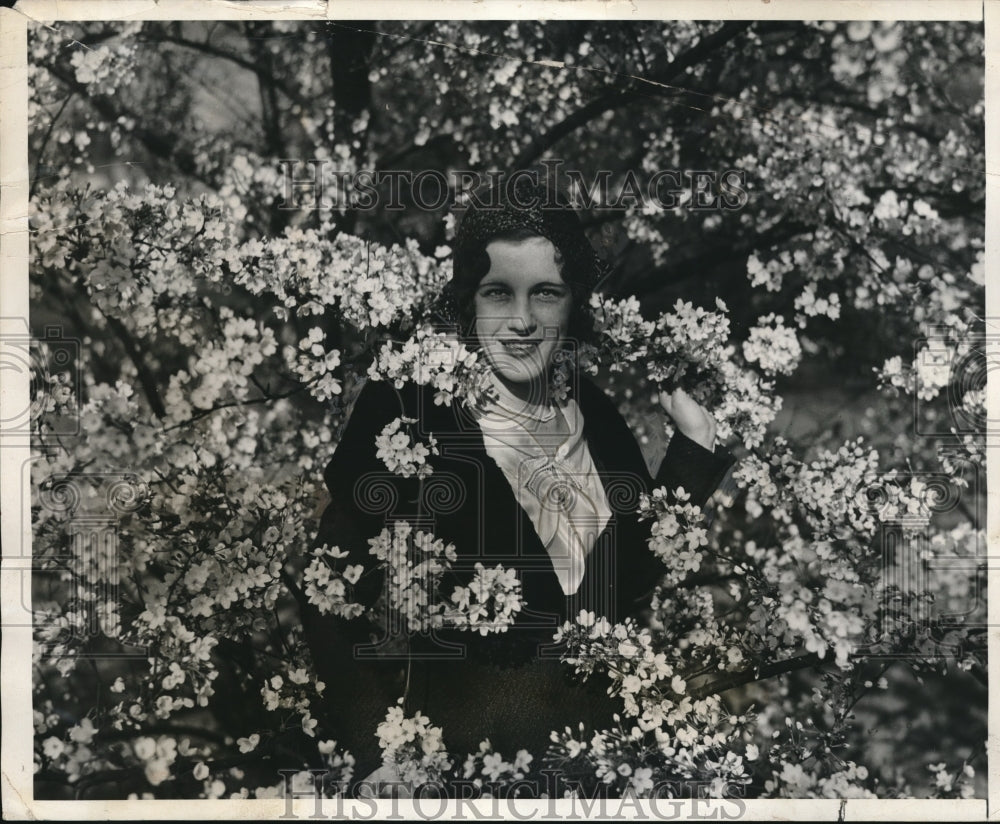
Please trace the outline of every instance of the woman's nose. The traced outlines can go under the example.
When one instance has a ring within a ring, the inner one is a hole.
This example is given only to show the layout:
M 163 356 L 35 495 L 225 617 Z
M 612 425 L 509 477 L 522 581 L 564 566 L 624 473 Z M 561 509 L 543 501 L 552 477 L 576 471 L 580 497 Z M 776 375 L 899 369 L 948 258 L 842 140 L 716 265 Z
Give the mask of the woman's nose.
M 513 312 L 508 320 L 508 328 L 518 334 L 529 334 L 535 330 L 537 323 L 530 308 L 527 301 L 517 301 L 513 308 Z

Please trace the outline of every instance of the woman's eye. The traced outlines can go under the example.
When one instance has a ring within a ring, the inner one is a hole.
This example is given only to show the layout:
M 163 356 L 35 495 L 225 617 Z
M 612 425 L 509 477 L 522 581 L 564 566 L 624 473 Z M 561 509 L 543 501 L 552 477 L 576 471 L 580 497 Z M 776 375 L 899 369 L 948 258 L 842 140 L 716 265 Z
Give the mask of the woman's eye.
M 560 299 L 563 295 L 563 291 L 559 289 L 555 288 L 544 287 L 536 291 L 536 295 L 540 296 L 546 299 Z
M 480 291 L 480 296 L 487 299 L 501 299 L 507 296 L 507 290 L 497 287 L 489 287 Z

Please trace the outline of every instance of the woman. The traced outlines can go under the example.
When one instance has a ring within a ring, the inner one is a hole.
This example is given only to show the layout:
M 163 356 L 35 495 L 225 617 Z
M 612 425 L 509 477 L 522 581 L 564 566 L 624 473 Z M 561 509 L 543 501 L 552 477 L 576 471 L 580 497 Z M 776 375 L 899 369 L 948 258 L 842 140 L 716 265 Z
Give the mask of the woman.
M 525 747 L 539 766 L 551 732 L 582 721 L 593 729 L 610 727 L 616 706 L 599 677 L 584 685 L 574 681 L 551 639 L 556 628 L 585 608 L 614 622 L 640 615 L 663 568 L 646 546 L 649 527 L 635 517 L 640 494 L 660 486 L 685 489 L 697 505 L 705 502 L 731 464 L 731 455 L 716 446 L 712 417 L 680 389 L 659 395 L 676 428 L 657 476 L 651 478 L 632 432 L 604 393 L 585 378 L 571 374 L 567 398 L 552 392 L 553 367 L 562 355 L 593 333 L 588 304 L 601 268 L 573 209 L 556 193 L 522 184 L 496 207 L 469 207 L 457 232 L 450 299 L 459 333 L 491 366 L 493 397 L 475 404 L 435 405 L 433 389 L 369 381 L 361 392 L 325 477 L 333 500 L 323 516 L 319 541 L 348 553 L 342 563 L 372 565 L 368 541 L 392 522 L 404 520 L 455 546 L 458 558 L 443 590 L 467 581 L 475 562 L 517 571 L 525 605 L 508 631 L 485 636 L 451 629 L 402 636 L 362 619 L 325 618 L 307 606 L 303 620 L 319 676 L 327 685 L 326 724 L 358 760 L 357 775 L 365 776 L 381 762 L 374 729 L 401 695 L 408 715 L 418 710 L 443 728 L 444 742 L 458 764 L 485 739 L 508 759 Z M 390 422 L 401 416 L 414 421 L 420 440 L 434 439 L 436 452 L 426 459 L 432 471 L 425 479 L 392 474 L 376 453 L 375 440 Z M 372 574 L 357 581 L 355 597 L 366 605 L 376 604 L 385 582 Z

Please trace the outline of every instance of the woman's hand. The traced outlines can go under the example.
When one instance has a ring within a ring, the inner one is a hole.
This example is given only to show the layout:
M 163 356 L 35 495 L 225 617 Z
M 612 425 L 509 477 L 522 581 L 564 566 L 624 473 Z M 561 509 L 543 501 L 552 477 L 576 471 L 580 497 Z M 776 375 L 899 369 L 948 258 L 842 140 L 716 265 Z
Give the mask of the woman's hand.
M 661 406 L 672 419 L 678 430 L 687 437 L 710 451 L 714 451 L 716 432 L 716 423 L 712 415 L 692 398 L 680 387 L 671 392 L 661 391 L 658 396 Z

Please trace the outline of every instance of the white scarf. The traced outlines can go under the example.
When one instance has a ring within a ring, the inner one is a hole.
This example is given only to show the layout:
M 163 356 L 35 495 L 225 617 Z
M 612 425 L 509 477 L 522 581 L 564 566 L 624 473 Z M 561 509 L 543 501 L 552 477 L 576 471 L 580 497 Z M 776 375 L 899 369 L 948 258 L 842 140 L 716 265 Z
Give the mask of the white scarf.
M 548 553 L 564 594 L 570 596 L 578 590 L 584 576 L 586 559 L 611 516 L 606 494 L 583 435 L 583 417 L 575 401 L 568 398 L 560 408 L 569 426 L 570 434 L 555 448 L 557 440 L 552 434 L 538 435 L 538 422 L 550 420 L 557 414 L 554 407 L 541 416 L 523 413 L 525 406 L 496 381 L 499 399 L 478 410 L 478 421 L 483 433 L 486 452 L 497 464 L 509 482 L 519 504 L 524 508 Z

